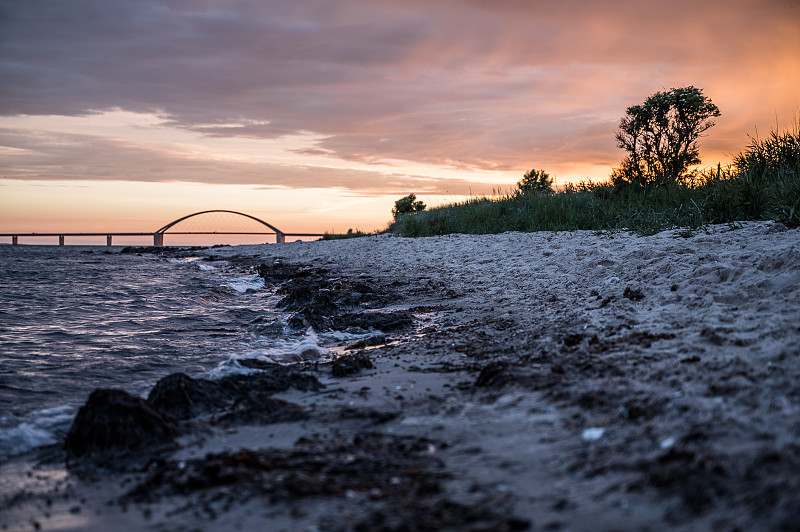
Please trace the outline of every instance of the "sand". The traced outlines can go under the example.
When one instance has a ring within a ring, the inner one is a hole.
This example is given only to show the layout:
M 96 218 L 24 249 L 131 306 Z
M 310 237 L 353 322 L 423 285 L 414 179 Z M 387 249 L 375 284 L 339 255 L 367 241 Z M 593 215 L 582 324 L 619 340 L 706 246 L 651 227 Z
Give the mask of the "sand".
M 217 430 L 194 435 L 160 467 L 191 468 L 209 452 L 260 450 L 277 477 L 251 477 L 238 457 L 239 480 L 175 493 L 173 482 L 153 480 L 152 473 L 95 475 L 88 479 L 65 473 L 62 463 L 17 462 L 4 467 L 3 475 L 27 486 L 4 481 L 0 525 L 10 529 L 112 529 L 412 530 L 448 527 L 463 530 L 800 530 L 800 231 L 764 221 L 730 226 L 716 226 L 687 237 L 672 231 L 646 237 L 586 232 L 448 236 L 412 239 L 386 235 L 339 241 L 219 248 L 203 252 L 248 263 L 279 261 L 320 267 L 345 279 L 363 279 L 396 293 L 385 309 L 410 309 L 417 316 L 415 329 L 388 337 L 388 344 L 347 351 L 368 356 L 374 366 L 347 377 L 332 377 L 329 365 L 306 368 L 327 386 L 321 391 L 285 391 L 274 396 L 301 406 L 310 414 L 305 421 Z M 370 456 L 383 457 L 360 476 L 346 470 L 348 462 L 367 463 Z M 302 490 L 284 480 L 296 471 L 309 471 Z M 344 466 L 314 477 L 315 460 Z M 274 461 L 289 454 L 301 461 L 282 470 Z M 150 494 L 149 500 L 127 496 L 136 485 Z

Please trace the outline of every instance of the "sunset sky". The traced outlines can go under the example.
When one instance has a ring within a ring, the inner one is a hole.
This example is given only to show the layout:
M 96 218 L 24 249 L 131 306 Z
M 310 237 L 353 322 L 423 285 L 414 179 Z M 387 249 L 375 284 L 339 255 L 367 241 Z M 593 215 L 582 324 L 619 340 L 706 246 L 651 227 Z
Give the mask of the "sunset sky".
M 623 156 L 612 136 L 626 108 L 661 90 L 694 84 L 719 106 L 722 115 L 701 141 L 703 164 L 724 163 L 747 144 L 749 136 L 792 125 L 800 113 L 800 0 L 650 1 L 398 0 L 70 0 L 0 0 L 0 231 L 149 231 L 188 213 L 208 209 L 232 209 L 258 216 L 286 231 L 374 230 L 386 226 L 394 200 L 413 191 L 430 205 L 513 187 L 527 169 L 544 168 L 561 184 L 588 179 L 604 180 Z

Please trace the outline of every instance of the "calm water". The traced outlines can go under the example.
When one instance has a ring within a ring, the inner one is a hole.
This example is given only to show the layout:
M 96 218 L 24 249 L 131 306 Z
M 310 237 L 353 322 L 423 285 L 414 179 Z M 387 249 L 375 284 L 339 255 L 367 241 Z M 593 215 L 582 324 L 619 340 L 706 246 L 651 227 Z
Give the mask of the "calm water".
M 64 434 L 78 408 L 95 387 L 117 387 L 143 396 L 159 378 L 175 371 L 206 377 L 242 370 L 235 361 L 244 356 L 268 357 L 277 360 L 318 342 L 313 335 L 287 336 L 280 328 L 286 317 L 273 309 L 277 297 L 264 288 L 260 278 L 222 262 L 208 262 L 195 257 L 165 259 L 149 255 L 119 254 L 119 247 L 108 253 L 105 248 L 69 246 L 5 246 L 0 246 L 0 462 L 37 445 L 51 443 Z

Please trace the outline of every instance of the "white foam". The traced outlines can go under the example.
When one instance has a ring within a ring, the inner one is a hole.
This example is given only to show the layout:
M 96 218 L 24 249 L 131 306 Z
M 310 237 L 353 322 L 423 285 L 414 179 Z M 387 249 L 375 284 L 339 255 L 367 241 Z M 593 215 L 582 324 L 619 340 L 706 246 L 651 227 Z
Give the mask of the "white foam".
M 199 270 L 204 271 L 213 271 L 217 269 L 217 268 L 211 265 L 199 263 L 196 266 Z
M 244 278 L 238 278 L 225 281 L 223 284 L 233 290 L 240 293 L 244 293 L 250 290 L 258 290 L 264 287 L 264 281 L 259 275 L 254 275 Z
M 355 340 L 369 337 L 374 335 L 374 332 L 366 331 L 359 333 L 351 333 L 343 331 L 334 330 L 322 333 L 323 338 L 334 340 L 338 342 Z
M 594 427 L 588 428 L 583 430 L 582 435 L 582 439 L 585 441 L 596 441 L 603 437 L 604 433 L 605 433 L 605 429 L 600 427 Z
M 24 417 L 22 422 L 15 427 L 5 428 L 0 433 L 0 457 L 11 457 L 25 452 L 39 446 L 56 443 L 73 419 L 76 412 L 76 407 L 66 405 L 58 407 L 31 412 Z
M 252 349 L 230 355 L 228 359 L 222 362 L 210 372 L 211 378 L 220 378 L 230 375 L 255 373 L 260 370 L 242 366 L 238 361 L 244 359 L 255 359 L 270 363 L 287 364 L 303 361 L 314 361 L 319 360 L 329 355 L 329 350 L 320 345 L 319 339 L 313 329 L 309 328 L 302 338 L 296 339 L 278 339 L 270 345 L 264 348 Z
M 182 264 L 191 263 L 200 259 L 200 257 L 192 256 L 188 257 L 178 258 L 166 258 L 167 263 Z

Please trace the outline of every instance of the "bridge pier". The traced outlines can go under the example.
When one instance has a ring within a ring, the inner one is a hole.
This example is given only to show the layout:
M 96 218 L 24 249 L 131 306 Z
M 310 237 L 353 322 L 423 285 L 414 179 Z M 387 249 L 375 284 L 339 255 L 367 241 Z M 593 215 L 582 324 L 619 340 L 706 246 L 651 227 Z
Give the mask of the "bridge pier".
M 277 231 L 279 232 L 276 232 L 276 243 L 285 243 L 285 234 L 281 232 Z
M 107 246 L 111 247 L 112 245 L 112 235 L 108 234 L 106 238 L 107 238 Z
M 58 245 L 60 246 L 64 246 L 65 244 L 65 236 L 63 235 L 59 235 L 58 240 Z
M 153 245 L 157 247 L 162 247 L 163 245 L 163 233 L 158 233 L 158 232 L 153 234 L 154 241 Z
M 18 245 L 18 236 L 16 235 L 12 235 L 12 245 Z

